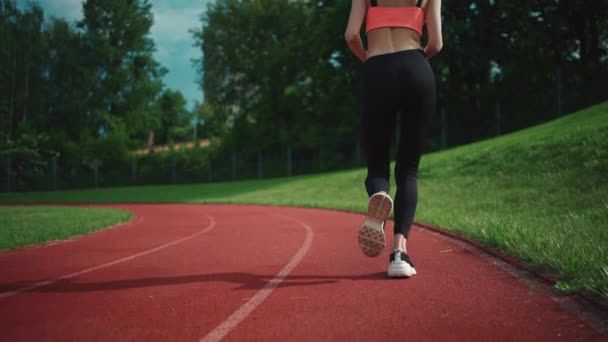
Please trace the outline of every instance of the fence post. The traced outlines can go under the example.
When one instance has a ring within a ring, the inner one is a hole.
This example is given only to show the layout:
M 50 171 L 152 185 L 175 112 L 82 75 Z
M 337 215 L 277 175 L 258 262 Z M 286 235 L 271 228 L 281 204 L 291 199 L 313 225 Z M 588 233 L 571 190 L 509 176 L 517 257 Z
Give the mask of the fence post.
M 496 98 L 495 116 L 496 130 L 496 134 L 497 136 L 501 135 L 501 105 L 499 100 L 497 99 Z
M 98 165 L 96 165 L 98 164 L 94 165 L 94 182 L 95 188 L 98 188 Z
M 563 83 L 563 74 L 561 65 L 558 64 L 556 67 L 556 109 L 557 116 L 562 116 L 564 111 L 563 94 L 564 90 Z
M 207 171 L 208 169 L 208 181 L 211 182 L 212 180 L 212 162 L 210 158 L 208 161 Z
M 176 166 L 176 155 L 174 154 L 172 154 L 172 183 L 175 184 L 176 184 L 177 179 Z
M 361 167 L 361 147 L 360 143 L 357 143 L 355 147 L 355 153 L 356 167 Z
M 322 142 L 319 146 L 319 170 L 322 171 L 323 171 L 323 146 Z
M 263 178 L 263 161 L 262 152 L 260 149 L 258 152 L 258 178 Z
M 235 152 L 233 152 L 232 157 L 232 178 L 233 180 L 236 179 L 237 175 L 237 157 Z
M 447 116 L 445 108 L 441 108 L 441 122 L 442 126 L 441 143 L 441 149 L 446 149 L 447 147 L 447 133 L 448 127 Z
M 56 191 L 57 189 L 57 155 L 54 155 L 52 158 L 52 190 Z
M 7 170 L 6 168 L 7 174 L 7 192 L 11 192 L 12 171 L 12 167 L 11 163 L 12 161 L 10 155 L 8 155 L 6 161 L 7 159 L 7 164 L 6 162 Z
M 132 171 L 131 169 L 132 175 L 132 183 L 133 185 L 137 185 L 137 160 L 136 156 L 133 156 L 132 159 Z
M 292 151 L 291 146 L 288 146 L 287 149 L 287 169 L 288 177 L 291 177 L 293 174 L 292 155 Z

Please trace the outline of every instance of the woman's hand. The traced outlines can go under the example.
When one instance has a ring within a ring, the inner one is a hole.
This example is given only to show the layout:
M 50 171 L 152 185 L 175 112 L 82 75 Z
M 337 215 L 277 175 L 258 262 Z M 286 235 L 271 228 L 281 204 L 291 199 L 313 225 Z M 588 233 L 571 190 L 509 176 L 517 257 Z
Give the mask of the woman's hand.
M 424 49 L 424 53 L 426 58 L 429 59 L 436 55 L 441 49 L 442 47 L 438 45 L 429 43 Z

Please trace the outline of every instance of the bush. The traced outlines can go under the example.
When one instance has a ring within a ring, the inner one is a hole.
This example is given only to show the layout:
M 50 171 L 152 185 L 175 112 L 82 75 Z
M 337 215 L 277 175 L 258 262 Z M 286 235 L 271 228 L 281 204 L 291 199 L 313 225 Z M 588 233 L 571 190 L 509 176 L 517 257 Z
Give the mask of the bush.
M 10 178 L 11 190 L 24 191 L 29 191 L 39 189 L 47 189 L 50 187 L 49 172 L 49 162 L 52 155 L 55 155 L 55 151 L 50 148 L 48 135 L 37 131 L 29 127 L 20 127 L 17 131 L 14 139 L 10 139 L 5 133 L 0 132 L 0 158 L 5 160 L 10 160 L 11 172 L 7 174 L 6 169 L 2 171 L 5 178 Z

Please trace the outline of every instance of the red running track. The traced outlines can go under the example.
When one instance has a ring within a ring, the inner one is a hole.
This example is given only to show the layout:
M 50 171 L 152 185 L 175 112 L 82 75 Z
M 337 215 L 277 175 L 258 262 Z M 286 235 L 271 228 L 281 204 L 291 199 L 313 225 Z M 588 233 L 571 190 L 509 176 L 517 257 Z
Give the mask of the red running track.
M 247 206 L 195 205 L 112 205 L 133 211 L 135 217 L 128 224 L 57 244 L 0 253 L 0 340 L 7 341 L 123 341 L 129 340 L 225 341 L 386 341 L 598 341 L 606 337 L 542 289 L 532 286 L 461 244 L 423 229 L 412 229 L 409 250 L 419 273 L 411 279 L 386 279 L 388 250 L 378 258 L 366 258 L 358 249 L 356 236 L 363 215 L 325 210 Z

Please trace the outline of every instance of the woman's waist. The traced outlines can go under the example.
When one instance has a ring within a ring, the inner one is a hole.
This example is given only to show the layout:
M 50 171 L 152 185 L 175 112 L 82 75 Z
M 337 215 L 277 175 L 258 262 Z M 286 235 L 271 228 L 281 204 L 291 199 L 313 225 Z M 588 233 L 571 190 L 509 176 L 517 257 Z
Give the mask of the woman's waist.
M 425 62 L 427 62 L 424 56 L 424 50 L 420 48 L 415 48 L 411 49 L 406 49 L 395 51 L 389 52 L 385 52 L 373 55 L 368 53 L 365 63 L 365 65 L 378 64 L 382 65 L 383 67 L 390 68 L 394 67 L 395 63 L 401 65 L 403 61 L 415 60 L 419 59 Z
M 368 35 L 368 57 L 385 54 L 393 53 L 406 50 L 422 49 L 418 36 L 412 32 L 397 32 L 396 29 L 391 29 L 396 32 L 386 32 L 386 34 L 381 34 L 383 33 L 372 35 Z

